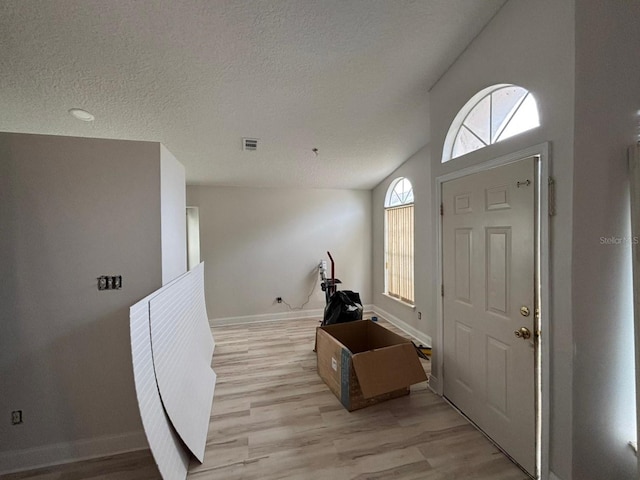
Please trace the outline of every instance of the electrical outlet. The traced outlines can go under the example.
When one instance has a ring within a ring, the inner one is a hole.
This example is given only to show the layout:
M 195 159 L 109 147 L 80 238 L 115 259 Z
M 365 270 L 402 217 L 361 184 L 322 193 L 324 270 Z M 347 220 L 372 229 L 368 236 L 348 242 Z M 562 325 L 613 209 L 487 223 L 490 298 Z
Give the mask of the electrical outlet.
M 12 411 L 11 417 L 12 421 L 12 425 L 15 425 L 23 423 L 22 410 L 15 410 L 17 411 Z
M 116 276 L 102 276 L 97 278 L 98 282 L 98 290 L 118 290 L 122 288 L 122 275 Z
M 277 297 L 276 300 L 277 303 L 282 303 L 283 301 L 282 297 Z

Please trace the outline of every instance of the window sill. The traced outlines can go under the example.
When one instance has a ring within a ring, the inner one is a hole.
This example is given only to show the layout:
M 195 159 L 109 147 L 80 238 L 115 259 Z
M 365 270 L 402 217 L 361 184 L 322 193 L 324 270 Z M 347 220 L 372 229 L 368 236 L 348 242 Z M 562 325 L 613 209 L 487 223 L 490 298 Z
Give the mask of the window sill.
M 416 307 L 415 304 L 411 304 L 401 300 L 388 294 L 384 292 L 383 291 L 382 295 L 387 298 L 392 300 L 404 306 L 412 309 L 414 311 Z

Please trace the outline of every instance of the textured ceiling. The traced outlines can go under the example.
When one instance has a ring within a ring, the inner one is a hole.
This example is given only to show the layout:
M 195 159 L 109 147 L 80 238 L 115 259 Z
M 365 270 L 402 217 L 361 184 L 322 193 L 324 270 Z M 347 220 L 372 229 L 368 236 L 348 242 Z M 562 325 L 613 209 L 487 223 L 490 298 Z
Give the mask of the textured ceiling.
M 0 131 L 23 132 L 158 141 L 166 145 L 186 167 L 188 183 L 243 186 L 289 186 L 331 188 L 371 188 L 429 141 L 428 90 L 503 4 L 505 0 L 134 0 L 1 0 L 0 5 Z M 79 122 L 66 112 L 73 107 L 85 108 L 97 117 L 94 123 Z M 258 152 L 242 152 L 241 137 L 260 138 Z M 311 148 L 320 149 L 317 158 Z

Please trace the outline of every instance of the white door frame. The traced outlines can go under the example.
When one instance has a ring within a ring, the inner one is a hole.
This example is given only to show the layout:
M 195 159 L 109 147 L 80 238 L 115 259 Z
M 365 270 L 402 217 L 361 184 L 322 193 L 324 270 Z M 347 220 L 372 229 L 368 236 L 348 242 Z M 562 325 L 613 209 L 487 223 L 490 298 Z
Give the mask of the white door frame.
M 536 268 L 538 279 L 536 305 L 540 313 L 539 323 L 541 334 L 539 338 L 539 353 L 536 357 L 537 369 L 536 403 L 537 407 L 536 430 L 536 463 L 538 475 L 541 480 L 549 480 L 550 385 L 550 330 L 549 301 L 550 296 L 549 279 L 550 241 L 549 232 L 549 143 L 547 142 L 443 175 L 436 178 L 436 205 L 439 210 L 442 200 L 442 184 L 448 181 L 518 161 L 533 156 L 538 156 L 540 160 L 536 172 L 538 174 L 539 182 L 536 198 L 538 212 L 537 219 L 538 250 L 536 254 Z M 443 271 L 442 216 L 438 214 L 437 229 L 437 290 L 436 294 L 437 302 L 436 333 L 433 354 L 436 366 L 434 388 L 437 394 L 443 397 L 444 381 L 443 355 L 439 353 L 444 344 L 443 298 L 440 291 L 443 280 Z

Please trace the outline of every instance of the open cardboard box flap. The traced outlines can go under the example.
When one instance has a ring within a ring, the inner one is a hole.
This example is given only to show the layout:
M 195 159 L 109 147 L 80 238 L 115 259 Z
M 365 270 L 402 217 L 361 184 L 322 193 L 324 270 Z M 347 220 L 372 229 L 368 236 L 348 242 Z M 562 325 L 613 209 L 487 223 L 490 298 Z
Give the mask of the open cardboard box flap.
M 426 375 L 413 345 L 408 341 L 407 343 L 399 344 L 354 354 L 352 358 L 353 365 L 364 397 L 369 398 L 385 393 L 407 387 L 413 384 L 428 380 Z

